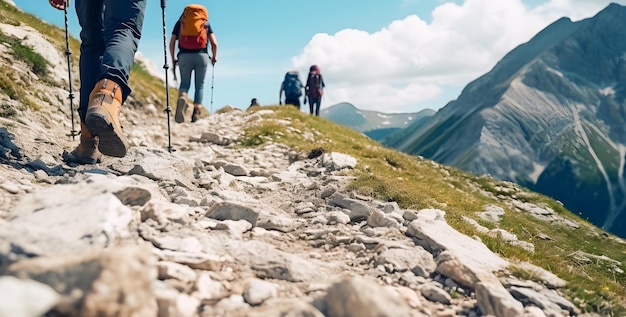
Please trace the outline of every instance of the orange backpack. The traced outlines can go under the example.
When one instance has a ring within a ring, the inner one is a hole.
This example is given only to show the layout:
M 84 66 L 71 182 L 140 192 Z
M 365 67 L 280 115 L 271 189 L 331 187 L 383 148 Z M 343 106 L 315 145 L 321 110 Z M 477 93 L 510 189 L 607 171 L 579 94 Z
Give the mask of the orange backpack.
M 191 4 L 186 6 L 181 16 L 180 21 L 179 44 L 180 48 L 189 49 L 202 49 L 207 47 L 208 37 L 206 24 L 208 21 L 208 14 L 207 10 L 203 5 L 197 4 Z

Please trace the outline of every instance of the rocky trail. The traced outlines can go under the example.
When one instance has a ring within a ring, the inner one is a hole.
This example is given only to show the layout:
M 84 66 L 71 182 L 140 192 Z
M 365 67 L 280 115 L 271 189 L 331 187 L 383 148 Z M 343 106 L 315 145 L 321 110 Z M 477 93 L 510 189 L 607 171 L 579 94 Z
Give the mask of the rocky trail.
M 132 147 L 125 159 L 107 158 L 94 166 L 69 166 L 60 159 L 62 150 L 70 150 L 77 143 L 65 135 L 69 129 L 58 112 L 54 120 L 56 110 L 25 111 L 19 119 L 0 118 L 1 177 L 0 264 L 0 316 L 395 316 L 559 316 L 578 315 L 577 307 L 557 292 L 566 283 L 547 271 L 527 263 L 523 265 L 535 273 L 539 281 L 520 280 L 507 272 L 508 262 L 488 250 L 481 242 L 459 233 L 446 224 L 444 210 L 403 210 L 395 203 L 359 196 L 345 188 L 357 159 L 340 153 L 323 153 L 316 157 L 271 142 L 254 149 L 237 146 L 245 126 L 261 122 L 270 110 L 244 112 L 236 109 L 206 117 L 193 124 L 187 123 L 172 125 L 172 153 L 167 152 L 166 116 L 149 105 L 140 109 L 125 108 L 123 119 Z

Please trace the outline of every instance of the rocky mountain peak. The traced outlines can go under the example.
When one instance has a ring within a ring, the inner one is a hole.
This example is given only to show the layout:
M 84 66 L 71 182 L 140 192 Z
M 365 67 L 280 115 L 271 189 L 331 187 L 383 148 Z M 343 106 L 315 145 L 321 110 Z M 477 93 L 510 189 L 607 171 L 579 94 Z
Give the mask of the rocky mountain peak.
M 616 4 L 611 4 L 593 17 L 576 22 L 563 18 L 551 24 L 526 43 L 519 46 L 506 55 L 492 70 L 469 84 L 457 100 L 453 101 L 410 135 L 390 145 L 408 153 L 420 155 L 479 175 L 488 174 L 498 179 L 515 182 L 559 200 L 568 208 L 604 229 L 626 237 L 626 210 L 624 201 L 623 172 L 625 135 L 623 127 L 626 117 L 624 112 L 626 67 L 626 43 L 620 39 L 626 37 L 626 7 Z
M 614 2 L 612 3 L 611 3 L 597 14 L 596 16 L 598 21 L 602 22 L 607 23 L 611 20 L 622 17 L 626 14 L 626 10 L 624 6 Z

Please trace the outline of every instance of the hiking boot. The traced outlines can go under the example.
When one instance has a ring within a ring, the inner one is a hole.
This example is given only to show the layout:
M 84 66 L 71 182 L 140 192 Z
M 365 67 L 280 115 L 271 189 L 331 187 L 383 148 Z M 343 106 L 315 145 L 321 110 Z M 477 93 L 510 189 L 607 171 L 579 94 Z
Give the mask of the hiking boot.
M 188 105 L 184 97 L 182 96 L 178 98 L 176 109 L 175 118 L 175 122 L 179 123 L 183 123 L 185 121 Z
M 119 120 L 119 114 L 121 109 L 122 97 L 121 87 L 112 80 L 107 79 L 103 79 L 96 84 L 89 97 L 89 103 L 87 111 L 85 123 L 87 128 L 92 135 L 99 138 L 98 149 L 102 154 L 115 157 L 125 157 L 129 146 L 123 135 L 122 127 Z
M 174 121 L 176 121 L 176 123 L 181 123 L 185 122 L 185 118 L 189 118 L 189 114 L 188 107 L 189 109 L 189 104 L 187 104 L 187 101 L 184 96 L 180 96 L 179 98 L 178 96 L 178 102 L 176 102 L 176 113 L 174 116 Z
M 197 121 L 199 119 L 200 113 L 200 108 L 196 107 L 194 107 L 193 114 L 192 113 L 191 121 L 192 123 Z
M 81 123 L 80 143 L 71 153 L 63 152 L 63 160 L 69 163 L 88 164 L 95 164 L 101 161 L 102 154 L 98 151 L 99 138 L 94 136 L 89 132 L 84 123 Z

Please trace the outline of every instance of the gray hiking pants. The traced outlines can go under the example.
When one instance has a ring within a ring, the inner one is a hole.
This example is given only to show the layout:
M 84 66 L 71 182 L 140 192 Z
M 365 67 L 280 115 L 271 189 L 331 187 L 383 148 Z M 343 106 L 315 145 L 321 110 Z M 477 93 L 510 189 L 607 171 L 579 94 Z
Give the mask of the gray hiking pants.
M 89 101 L 89 96 L 96 83 L 103 79 L 109 79 L 115 81 L 122 89 L 123 101 L 130 94 L 131 90 L 128 84 L 128 80 L 141 35 L 145 9 L 147 0 L 75 0 L 75 8 L 81 29 L 80 36 L 81 40 L 80 55 L 80 98 L 78 111 L 82 122 L 84 122 Z
M 203 99 L 204 83 L 208 66 L 210 61 L 208 53 L 200 52 L 202 53 L 182 53 L 178 54 L 178 63 L 180 74 L 180 82 L 179 93 L 188 93 L 191 85 L 191 75 L 193 70 L 194 76 L 194 104 L 202 104 Z

